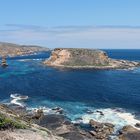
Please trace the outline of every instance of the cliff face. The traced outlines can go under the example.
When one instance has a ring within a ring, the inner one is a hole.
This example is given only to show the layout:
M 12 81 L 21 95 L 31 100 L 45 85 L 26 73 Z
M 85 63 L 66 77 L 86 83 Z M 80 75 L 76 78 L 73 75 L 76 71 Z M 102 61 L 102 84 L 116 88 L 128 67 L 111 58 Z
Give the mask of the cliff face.
M 51 57 L 45 62 L 47 65 L 53 65 L 51 66 L 56 65 L 73 66 L 90 66 L 94 65 L 98 66 L 107 65 L 109 64 L 109 60 L 107 54 L 105 52 L 98 50 L 82 49 L 61 49 L 57 48 L 59 49 L 55 49 L 52 53 Z
M 61 48 L 57 48 L 56 50 L 55 48 L 53 52 L 52 50 L 52 53 L 49 59 L 44 62 L 44 64 L 51 66 L 61 67 L 74 68 L 88 68 L 105 69 L 117 69 L 121 68 L 121 69 L 137 67 L 138 66 L 140 66 L 140 63 L 138 62 L 123 60 L 117 60 L 109 58 L 105 52 L 100 50 L 90 49 L 79 49 Z
M 0 56 L 12 56 L 10 57 L 15 56 L 30 54 L 37 52 L 48 51 L 49 49 L 38 46 L 26 45 L 19 45 L 10 43 L 6 43 L 0 42 Z

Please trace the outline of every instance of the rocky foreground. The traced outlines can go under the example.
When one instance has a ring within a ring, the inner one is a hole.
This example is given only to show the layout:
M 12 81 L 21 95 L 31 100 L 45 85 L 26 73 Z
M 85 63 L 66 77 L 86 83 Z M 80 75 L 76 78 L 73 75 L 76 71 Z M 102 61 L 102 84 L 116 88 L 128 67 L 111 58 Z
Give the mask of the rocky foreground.
M 81 49 L 63 48 L 56 48 L 52 53 L 49 59 L 48 59 L 43 63 L 46 65 L 57 67 L 74 68 L 86 68 L 103 69 L 125 69 L 132 68 L 140 66 L 140 62 L 131 61 L 123 60 L 118 60 L 109 58 L 107 54 L 104 51 L 92 49 Z
M 1 57 L 5 56 L 8 57 L 6 56 L 12 57 L 16 56 L 27 55 L 40 52 L 46 51 L 50 50 L 48 48 L 40 47 L 41 46 L 29 45 L 19 45 L 10 43 L 6 43 L 0 42 L 0 55 Z
M 63 114 L 63 110 L 62 112 L 61 108 L 55 108 L 51 110 L 58 112 L 57 113 L 57 114 L 44 115 L 43 111 L 41 109 L 34 111 L 36 112 L 30 111 L 28 111 L 24 108 L 22 108 L 18 106 L 9 106 L 1 104 L 0 107 L 0 140 L 118 140 L 140 140 L 140 131 L 135 128 L 131 126 L 126 126 L 121 130 L 113 137 L 114 135 L 114 125 L 110 123 L 102 123 L 92 120 L 91 119 L 88 125 L 87 123 L 86 129 L 81 126 L 83 125 L 79 124 L 74 124 L 67 118 Z M 140 124 L 136 124 L 139 129 Z

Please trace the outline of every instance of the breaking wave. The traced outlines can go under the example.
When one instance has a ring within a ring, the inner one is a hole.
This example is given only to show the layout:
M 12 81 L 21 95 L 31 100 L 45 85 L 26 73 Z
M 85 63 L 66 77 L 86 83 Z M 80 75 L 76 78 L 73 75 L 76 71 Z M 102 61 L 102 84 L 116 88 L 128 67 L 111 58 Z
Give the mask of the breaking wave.
M 26 106 L 24 102 L 24 101 L 28 99 L 28 96 L 24 96 L 19 94 L 11 94 L 10 96 L 12 99 L 10 103 L 13 104 L 23 107 L 25 107 Z
M 92 111 L 88 114 L 84 114 L 80 117 L 82 118 L 78 120 L 77 121 L 72 121 L 75 123 L 77 123 L 77 122 L 78 121 L 78 124 L 79 123 L 88 124 L 91 119 L 92 119 L 99 122 L 104 123 L 111 123 L 115 125 L 115 129 L 116 131 L 127 125 L 131 125 L 131 126 L 135 127 L 136 122 L 137 123 L 140 123 L 140 120 L 136 119 L 135 115 L 133 113 L 127 112 L 124 110 L 120 108 L 110 109 L 112 108 L 108 108 L 106 109 L 102 109 L 94 110 L 92 113 Z

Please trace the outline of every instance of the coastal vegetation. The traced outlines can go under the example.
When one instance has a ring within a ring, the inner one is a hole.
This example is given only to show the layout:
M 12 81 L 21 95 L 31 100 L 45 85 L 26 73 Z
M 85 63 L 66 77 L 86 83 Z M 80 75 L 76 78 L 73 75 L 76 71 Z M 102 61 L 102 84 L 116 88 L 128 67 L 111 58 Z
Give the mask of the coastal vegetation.
M 27 126 L 24 124 L 23 124 L 18 120 L 14 120 L 9 117 L 6 116 L 2 114 L 0 114 L 0 130 L 13 129 L 26 129 Z

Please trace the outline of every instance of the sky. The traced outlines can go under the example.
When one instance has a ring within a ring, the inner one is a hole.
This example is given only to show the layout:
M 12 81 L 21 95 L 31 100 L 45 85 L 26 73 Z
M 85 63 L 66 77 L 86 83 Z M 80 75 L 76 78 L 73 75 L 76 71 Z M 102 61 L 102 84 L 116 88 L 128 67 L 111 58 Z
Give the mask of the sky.
M 62 47 L 83 48 L 88 48 L 111 49 L 140 49 L 140 0 L 0 0 L 0 42 L 8 42 L 22 44 L 32 44 L 44 46 L 50 48 Z

